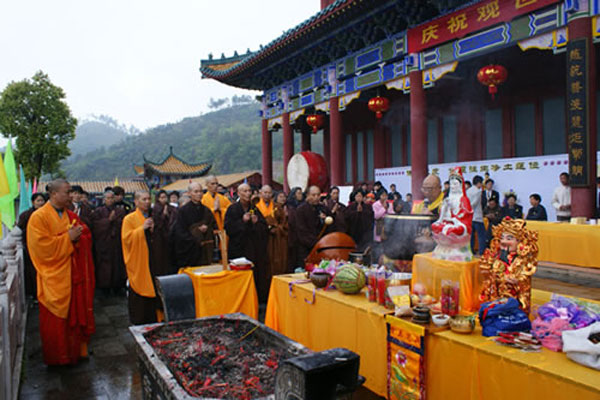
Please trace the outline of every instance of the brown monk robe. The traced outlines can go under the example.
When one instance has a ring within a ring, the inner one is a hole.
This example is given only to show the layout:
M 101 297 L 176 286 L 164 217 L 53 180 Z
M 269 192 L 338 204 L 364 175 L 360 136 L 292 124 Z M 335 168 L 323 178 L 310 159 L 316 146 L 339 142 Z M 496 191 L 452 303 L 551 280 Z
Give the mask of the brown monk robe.
M 333 229 L 337 232 L 346 232 L 347 228 L 345 218 L 345 214 L 346 206 L 340 202 L 339 195 L 340 197 L 340 192 L 339 187 L 335 186 L 330 188 L 329 194 L 329 198 L 326 200 L 325 204 L 333 217 L 335 221 Z
M 150 215 L 150 194 L 145 191 L 135 192 L 134 200 L 136 209 L 125 217 L 123 221 L 121 238 L 122 242 L 123 255 L 129 283 L 128 298 L 128 305 L 130 322 L 135 325 L 152 323 L 157 321 L 157 312 L 160 308 L 160 302 L 156 296 L 154 284 L 154 264 L 150 245 L 152 231 L 155 225 Z
M 177 268 L 193 266 L 207 265 L 211 263 L 213 258 L 215 244 L 213 230 L 217 227 L 212 211 L 202 204 L 203 191 L 200 183 L 195 182 L 189 185 L 188 190 L 191 200 L 187 203 L 178 209 L 176 219 L 170 237 L 174 247 L 175 257 L 175 264 Z
M 170 232 L 175 222 L 177 209 L 168 203 L 168 197 L 166 191 L 160 190 L 156 196 L 156 200 L 152 212 L 152 217 L 154 224 L 154 228 L 152 232 L 152 253 L 156 266 L 155 271 L 158 276 L 172 274 L 177 272 L 176 268 L 171 256 L 170 236 Z
M 288 222 L 286 206 L 286 197 L 284 192 L 278 192 L 275 197 L 273 215 L 266 219 L 269 229 L 270 236 L 269 237 L 268 251 L 271 277 L 275 275 L 284 274 L 290 272 L 288 265 Z
M 304 267 L 304 261 L 318 240 L 320 234 L 324 235 L 335 231 L 335 218 L 333 224 L 329 226 L 325 226 L 325 220 L 327 216 L 331 216 L 329 210 L 325 206 L 320 203 L 320 196 L 321 192 L 319 188 L 315 186 L 310 186 L 307 192 L 306 202 L 299 206 L 295 213 L 296 234 L 298 258 Z
M 94 241 L 94 259 L 96 270 L 96 287 L 102 290 L 116 290 L 124 288 L 127 276 L 126 274 L 121 245 L 121 229 L 123 220 L 126 214 L 124 209 L 115 207 L 115 197 L 113 191 L 106 191 L 104 194 L 104 204 L 93 211 L 91 218 L 91 228 Z
M 356 243 L 358 251 L 365 251 L 368 246 L 370 246 L 373 240 L 374 213 L 371 205 L 364 202 L 364 197 L 362 191 L 358 190 L 353 195 L 353 201 L 347 208 L 345 214 L 347 226 L 347 231 Z
M 265 219 L 258 209 L 252 207 L 250 199 L 251 193 L 251 187 L 247 184 L 240 184 L 238 188 L 239 201 L 229 207 L 225 216 L 225 228 L 226 232 L 229 237 L 228 252 L 229 259 L 245 257 L 254 263 L 253 274 L 260 304 L 267 301 L 269 288 L 267 284 L 268 257 L 267 253 L 268 239 L 268 227 Z
M 21 229 L 24 253 L 25 292 L 27 296 L 31 296 L 35 298 L 37 295 L 36 272 L 30 257 L 27 244 L 27 226 L 30 218 L 34 211 L 35 211 L 44 205 L 46 200 L 42 193 L 34 193 L 31 199 L 32 203 L 32 207 L 19 215 L 17 226 Z

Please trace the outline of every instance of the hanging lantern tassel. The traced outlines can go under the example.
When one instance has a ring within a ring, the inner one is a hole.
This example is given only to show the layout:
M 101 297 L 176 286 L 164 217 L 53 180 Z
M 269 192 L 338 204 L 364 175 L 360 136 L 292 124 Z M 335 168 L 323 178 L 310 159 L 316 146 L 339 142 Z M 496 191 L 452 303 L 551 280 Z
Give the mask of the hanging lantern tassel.
M 384 112 L 388 111 L 389 107 L 389 101 L 386 97 L 377 96 L 370 99 L 368 103 L 368 108 L 373 112 L 375 112 L 376 119 L 381 119 Z
M 313 128 L 312 129 L 312 130 L 315 135 L 320 127 L 321 128 L 323 124 L 323 115 L 319 114 L 311 114 L 306 117 L 306 123 Z
M 506 68 L 500 65 L 488 65 L 483 67 L 478 71 L 477 78 L 482 85 L 488 86 L 488 91 L 494 101 L 495 95 L 498 90 L 498 85 L 502 84 L 507 78 L 508 74 Z

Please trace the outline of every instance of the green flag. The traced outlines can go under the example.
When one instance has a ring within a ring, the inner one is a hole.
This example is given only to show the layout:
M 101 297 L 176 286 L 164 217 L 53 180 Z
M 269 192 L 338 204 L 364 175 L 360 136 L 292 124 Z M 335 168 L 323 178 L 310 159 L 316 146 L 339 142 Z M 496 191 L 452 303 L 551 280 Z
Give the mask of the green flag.
M 11 139 L 9 139 L 6 150 L 4 156 L 4 167 L 6 172 L 8 187 L 9 185 L 9 192 L 12 196 L 13 200 L 17 198 L 19 191 L 17 172 L 17 168 L 12 150 L 12 146 Z
M 1 197 L 0 198 L 0 209 L 2 222 L 10 229 L 14 228 L 15 220 L 15 212 L 14 201 L 18 195 L 19 192 L 17 176 L 15 160 L 12 152 L 12 148 L 10 138 L 4 155 L 3 165 L 3 171 L 0 171 L 0 175 L 4 172 L 6 177 L 7 184 L 8 184 L 9 193 Z

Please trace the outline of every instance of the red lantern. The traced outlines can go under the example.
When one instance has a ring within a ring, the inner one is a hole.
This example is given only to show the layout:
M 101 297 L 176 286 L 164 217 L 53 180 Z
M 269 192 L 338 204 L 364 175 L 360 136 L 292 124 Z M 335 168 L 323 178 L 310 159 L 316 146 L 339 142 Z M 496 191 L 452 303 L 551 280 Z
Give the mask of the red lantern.
M 313 131 L 313 133 L 317 133 L 318 129 L 323 126 L 324 119 L 322 114 L 311 114 L 306 117 L 306 121 L 308 125 L 312 127 Z
M 382 118 L 383 114 L 383 112 L 386 112 L 389 108 L 389 101 L 386 97 L 377 96 L 375 97 L 370 99 L 368 103 L 368 108 L 373 112 L 375 112 L 376 116 L 377 120 L 378 119 Z
M 508 73 L 505 67 L 498 65 L 489 65 L 482 68 L 478 71 L 477 78 L 481 84 L 488 86 L 492 99 L 494 99 L 494 96 L 497 92 L 497 86 L 502 83 L 507 79 Z

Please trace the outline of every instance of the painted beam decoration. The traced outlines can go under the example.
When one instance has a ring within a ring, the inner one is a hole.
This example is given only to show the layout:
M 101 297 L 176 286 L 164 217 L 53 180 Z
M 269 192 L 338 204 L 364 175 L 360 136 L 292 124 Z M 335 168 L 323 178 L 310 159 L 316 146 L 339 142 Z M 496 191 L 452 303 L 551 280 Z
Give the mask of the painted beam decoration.
M 430 22 L 418 26 L 408 31 L 408 53 L 415 53 L 451 40 L 460 38 L 472 32 L 479 31 L 497 24 L 510 21 L 516 17 L 559 2 L 559 0 L 487 0 L 462 9 Z
M 567 97 L 566 101 L 568 124 L 568 147 L 570 182 L 571 187 L 581 187 L 590 185 L 589 152 L 589 135 L 588 106 L 588 68 L 589 42 L 588 37 L 569 41 L 567 45 Z

